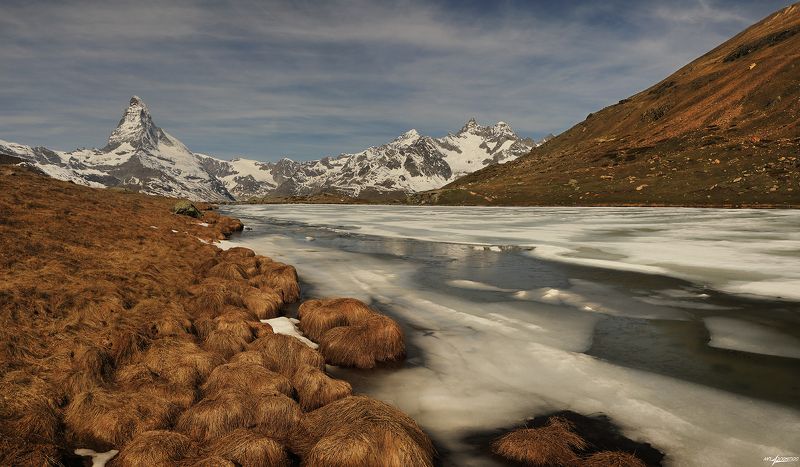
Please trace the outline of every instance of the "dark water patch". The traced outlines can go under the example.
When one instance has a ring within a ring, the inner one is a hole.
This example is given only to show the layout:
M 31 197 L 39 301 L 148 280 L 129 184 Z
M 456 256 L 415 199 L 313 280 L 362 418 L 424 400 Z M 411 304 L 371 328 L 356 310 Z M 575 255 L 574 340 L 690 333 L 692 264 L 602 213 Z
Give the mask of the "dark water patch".
M 800 409 L 800 381 L 797 377 L 800 372 L 800 362 L 796 359 L 757 354 L 717 348 L 708 346 L 709 334 L 701 321 L 677 321 L 636 319 L 609 316 L 596 323 L 592 346 L 586 353 L 615 364 L 672 377 L 754 398 L 770 401 Z
M 564 410 L 535 416 L 528 419 L 523 423 L 509 427 L 503 427 L 468 433 L 462 439 L 464 443 L 472 448 L 475 454 L 509 465 L 521 466 L 528 465 L 507 460 L 491 452 L 491 445 L 494 440 L 508 433 L 521 428 L 540 428 L 545 426 L 551 417 L 559 417 L 567 420 L 574 426 L 573 431 L 586 441 L 589 445 L 585 450 L 575 452 L 581 457 L 587 456 L 602 451 L 620 451 L 633 454 L 650 467 L 659 467 L 663 465 L 665 454 L 650 444 L 633 440 L 623 435 L 619 427 L 605 414 L 583 415 L 573 411 Z

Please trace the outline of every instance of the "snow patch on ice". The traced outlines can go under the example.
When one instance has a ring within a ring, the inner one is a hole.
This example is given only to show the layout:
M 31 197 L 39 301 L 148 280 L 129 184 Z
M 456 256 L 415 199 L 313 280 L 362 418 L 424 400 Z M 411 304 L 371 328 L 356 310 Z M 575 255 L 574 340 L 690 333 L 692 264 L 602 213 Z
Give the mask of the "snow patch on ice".
M 106 464 L 108 462 L 120 452 L 117 450 L 112 450 L 105 452 L 97 452 L 91 449 L 85 448 L 79 448 L 74 450 L 74 453 L 79 456 L 92 457 L 92 467 L 104 467 Z
M 751 353 L 800 359 L 800 339 L 784 334 L 769 327 L 737 319 L 725 317 L 706 317 L 704 322 L 711 336 L 708 346 Z

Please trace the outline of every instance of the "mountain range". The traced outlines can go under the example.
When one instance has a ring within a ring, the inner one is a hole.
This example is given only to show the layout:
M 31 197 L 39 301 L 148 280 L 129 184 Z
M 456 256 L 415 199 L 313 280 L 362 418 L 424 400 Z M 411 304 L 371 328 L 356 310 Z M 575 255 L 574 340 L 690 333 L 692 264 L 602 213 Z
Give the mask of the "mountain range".
M 390 142 L 353 154 L 346 154 L 309 161 L 295 161 L 285 158 L 276 162 L 267 162 L 238 158 L 230 161 L 191 151 L 181 142 L 156 125 L 147 107 L 139 97 L 133 96 L 105 146 L 99 149 L 82 149 L 66 152 L 22 145 L 0 140 L 0 154 L 16 157 L 53 177 L 95 187 L 119 187 L 152 194 L 212 201 L 246 200 L 255 197 L 284 196 L 307 196 L 325 193 L 334 193 L 353 198 L 376 200 L 403 198 L 410 193 L 438 188 L 485 166 L 505 163 L 529 152 L 537 143 L 530 139 L 518 137 L 507 123 L 501 122 L 491 126 L 481 126 L 472 118 L 457 132 L 441 138 L 426 137 L 412 129 Z
M 770 15 L 649 88 L 592 114 L 564 133 L 507 164 L 487 167 L 454 181 L 443 188 L 411 196 L 412 202 L 430 204 L 531 205 L 627 205 L 800 206 L 800 4 L 794 4 Z

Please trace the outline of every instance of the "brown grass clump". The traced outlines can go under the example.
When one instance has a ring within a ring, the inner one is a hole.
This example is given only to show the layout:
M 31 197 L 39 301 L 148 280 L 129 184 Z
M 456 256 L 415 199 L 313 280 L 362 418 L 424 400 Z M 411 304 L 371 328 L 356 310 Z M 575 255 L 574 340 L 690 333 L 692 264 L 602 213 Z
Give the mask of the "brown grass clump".
M 258 288 L 250 287 L 243 292 L 242 300 L 245 307 L 250 311 L 256 315 L 258 319 L 271 319 L 280 316 L 280 310 L 284 303 L 281 295 L 268 287 Z
M 301 408 L 305 411 L 311 411 L 336 400 L 352 395 L 352 386 L 347 382 L 329 377 L 325 372 L 315 367 L 306 366 L 295 372 L 291 379 L 291 382 L 297 393 L 297 397 Z
M 275 357 L 268 355 L 263 352 L 251 350 L 249 350 L 237 354 L 230 358 L 230 363 L 250 363 L 260 365 L 269 370 L 278 373 L 282 371 L 283 366 Z
M 19 466 L 54 467 L 63 465 L 60 461 L 60 456 L 58 451 L 58 447 L 54 444 L 42 444 L 32 443 L 21 438 L 9 437 L 0 437 L 0 465 L 7 466 Z
M 176 417 L 179 407 L 164 399 L 144 394 L 119 391 L 113 392 L 101 389 L 79 393 L 64 410 L 64 421 L 67 439 L 73 446 L 89 447 L 96 450 L 105 451 L 123 445 L 136 433 L 168 427 Z
M 210 268 L 208 272 L 208 276 L 231 280 L 240 280 L 247 279 L 248 276 L 244 268 L 238 263 L 225 261 L 227 262 L 222 262 Z
M 250 284 L 259 288 L 263 288 L 267 287 L 279 293 L 282 298 L 284 303 L 293 303 L 299 300 L 301 294 L 298 276 L 296 270 L 293 266 L 278 262 L 261 262 L 259 268 L 261 274 L 250 279 Z
M 300 327 L 307 336 L 320 344 L 319 351 L 324 355 L 327 362 L 334 365 L 362 368 L 372 368 L 381 362 L 399 361 L 405 358 L 404 336 L 401 328 L 394 320 L 375 311 L 361 301 L 351 298 L 335 298 L 333 299 L 307 300 L 299 307 Z
M 155 299 L 146 299 L 141 301 L 130 311 L 130 315 L 134 316 L 149 324 L 146 331 L 151 339 L 166 337 L 182 337 L 192 333 L 191 315 L 185 310 L 183 306 L 177 303 L 164 303 L 163 301 Z
M 181 467 L 238 467 L 235 463 L 229 460 L 219 456 L 210 456 L 208 457 L 187 459 L 179 464 Z
M 319 341 L 327 330 L 337 327 L 360 324 L 370 317 L 378 314 L 361 301 L 351 298 L 333 298 L 335 299 L 307 300 L 299 307 L 298 316 L 301 321 L 300 326 L 304 334 L 311 340 Z
M 269 466 L 279 467 L 291 465 L 287 452 L 281 444 L 272 439 L 254 431 L 245 429 L 237 429 L 218 439 L 209 446 L 208 452 L 215 456 L 243 466 Z
M 333 402 L 306 414 L 292 437 L 292 447 L 303 459 L 303 466 L 336 465 L 429 466 L 433 465 L 434 450 L 430 440 L 412 419 L 388 404 L 363 396 L 351 396 Z
M 375 311 L 362 301 L 353 298 L 343 297 L 341 298 L 315 299 L 310 299 L 303 302 L 298 309 L 298 318 L 303 319 L 311 312 L 320 308 L 328 308 L 336 310 L 352 319 L 357 320 L 359 316 L 365 317 L 375 313 Z
M 405 357 L 405 350 L 403 332 L 395 321 L 385 316 L 376 314 L 359 325 L 337 327 L 325 332 L 319 341 L 320 346 L 319 350 L 324 355 L 327 362 L 333 365 L 362 368 L 374 368 L 378 362 L 400 361 Z
M 581 450 L 587 447 L 586 441 L 572 431 L 572 425 L 565 419 L 558 417 L 551 417 L 546 426 L 539 428 L 524 428 L 513 431 L 495 440 L 492 444 L 492 452 L 506 459 L 531 465 L 552 466 L 550 465 L 565 466 L 571 465 L 576 461 L 577 457 L 575 450 Z
M 142 357 L 142 362 L 149 370 L 172 384 L 193 387 L 204 381 L 214 368 L 223 362 L 222 358 L 216 354 L 202 349 L 191 341 L 175 338 L 164 338 L 154 342 L 152 346 Z
M 285 376 L 267 369 L 260 364 L 252 363 L 229 363 L 216 367 L 201 388 L 205 397 L 213 398 L 226 391 L 233 390 L 248 392 L 255 397 L 278 394 L 283 394 L 291 397 L 293 393 L 293 386 Z
M 248 344 L 248 339 L 244 338 L 234 331 L 219 329 L 215 329 L 210 332 L 203 342 L 203 348 L 219 355 L 224 359 L 228 359 L 233 355 L 246 349 Z M 252 335 L 249 336 L 252 340 Z
M 42 379 L 20 370 L 6 373 L 0 380 L 0 438 L 9 438 L 14 437 L 38 444 L 55 443 L 58 435 L 59 424 L 58 409 L 59 400 L 53 398 L 51 386 Z
M 297 339 L 293 337 L 280 334 L 267 335 L 255 340 L 250 344 L 249 349 L 259 351 L 274 362 L 278 367 L 278 371 L 288 377 L 291 377 L 297 370 L 306 365 L 322 369 L 324 368 L 325 360 L 319 353 L 302 343 Z
M 246 428 L 251 425 L 252 419 L 253 402 L 249 395 L 236 391 L 219 393 L 216 397 L 203 399 L 181 414 L 176 424 L 177 431 L 185 434 L 196 440 L 205 442 L 219 437 L 237 428 Z
M 601 451 L 581 460 L 580 465 L 587 467 L 646 467 L 645 463 L 634 455 L 626 452 L 610 451 Z
M 108 352 L 101 347 L 89 342 L 76 343 L 69 354 L 70 362 L 70 368 L 58 377 L 60 386 L 66 394 L 70 396 L 99 387 L 103 386 L 107 380 L 112 370 L 112 360 Z
M 238 308 L 228 307 L 224 313 L 213 319 L 212 324 L 212 330 L 227 331 L 232 333 L 242 338 L 248 343 L 252 341 L 254 337 L 254 324 L 258 323 L 247 310 Z
M 180 386 L 172 384 L 151 371 L 143 364 L 139 363 L 127 365 L 117 370 L 115 374 L 115 383 L 118 388 L 124 391 L 128 391 L 137 392 L 146 397 L 152 396 L 158 398 L 166 400 L 184 410 L 193 404 L 197 398 L 197 393 L 193 387 Z
M 258 397 L 254 402 L 254 408 L 252 415 L 251 427 L 256 431 L 272 438 L 282 441 L 288 441 L 291 434 L 298 426 L 302 417 L 302 411 L 297 402 L 283 394 L 274 394 Z
M 208 277 L 191 286 L 187 290 L 192 296 L 190 303 L 190 310 L 197 316 L 208 316 L 215 317 L 224 311 L 227 305 L 239 307 L 244 306 L 243 295 L 249 287 L 243 280 L 229 279 L 218 277 Z
M 233 247 L 226 250 L 221 250 L 217 255 L 220 259 L 225 260 L 234 260 L 248 258 L 254 258 L 256 255 L 254 251 L 250 249 L 243 247 Z
M 191 452 L 197 448 L 190 438 L 180 433 L 162 430 L 154 430 L 140 433 L 133 437 L 127 444 L 123 446 L 119 453 L 113 460 L 113 465 L 121 467 L 160 466 L 171 465 L 181 460 Z

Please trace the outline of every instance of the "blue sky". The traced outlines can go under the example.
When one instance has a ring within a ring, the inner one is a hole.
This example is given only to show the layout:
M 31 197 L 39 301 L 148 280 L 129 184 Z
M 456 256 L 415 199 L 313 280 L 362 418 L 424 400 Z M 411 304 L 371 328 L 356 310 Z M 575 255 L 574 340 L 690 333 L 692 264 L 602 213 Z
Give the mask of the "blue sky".
M 103 145 L 133 93 L 148 103 L 156 123 L 195 150 L 227 158 L 239 155 L 267 161 L 286 156 L 300 160 L 355 151 L 390 140 L 410 128 L 436 137 L 458 129 L 472 115 L 484 124 L 507 120 L 521 136 L 539 137 L 565 130 L 594 111 L 644 89 L 790 1 L 683 0 L 655 1 L 397 1 L 195 1 L 151 2 L 0 0 L 0 139 L 63 150 Z

